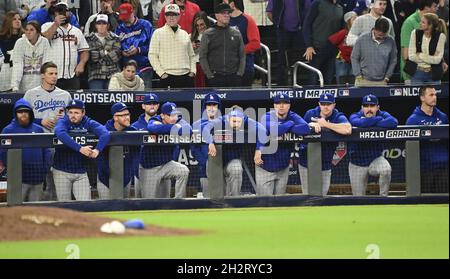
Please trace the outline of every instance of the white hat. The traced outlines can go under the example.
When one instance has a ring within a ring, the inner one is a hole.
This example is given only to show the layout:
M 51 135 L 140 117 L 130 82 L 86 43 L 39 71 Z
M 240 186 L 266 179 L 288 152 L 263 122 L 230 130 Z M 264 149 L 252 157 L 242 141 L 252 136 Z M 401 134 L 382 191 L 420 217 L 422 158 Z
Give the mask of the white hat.
M 179 15 L 180 14 L 180 10 L 178 5 L 174 4 L 168 4 L 167 6 L 166 4 L 165 10 L 165 14 L 170 13 L 174 13 Z
M 105 14 L 98 14 L 96 18 L 96 22 L 104 22 L 108 23 L 109 20 L 107 15 Z

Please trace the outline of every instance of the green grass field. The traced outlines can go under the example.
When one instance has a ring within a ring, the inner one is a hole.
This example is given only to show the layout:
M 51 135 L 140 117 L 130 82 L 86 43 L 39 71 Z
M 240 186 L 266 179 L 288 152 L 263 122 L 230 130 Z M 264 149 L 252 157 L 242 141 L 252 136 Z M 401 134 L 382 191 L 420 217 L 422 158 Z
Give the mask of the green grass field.
M 177 237 L 173 236 L 161 237 L 118 237 L 99 239 L 79 239 L 56 241 L 29 241 L 0 243 L 0 258 L 66 258 L 69 254 L 65 251 L 68 244 L 76 244 L 80 250 L 80 258 L 255 258 L 367 258 L 371 253 L 365 251 L 369 244 L 375 244 L 379 249 L 379 258 L 449 258 L 449 205 L 391 205 L 389 206 L 355 206 L 309 207 L 230 209 L 115 212 L 102 213 L 98 215 L 121 219 L 141 218 L 148 224 L 180 228 L 198 229 L 208 231 L 202 235 Z

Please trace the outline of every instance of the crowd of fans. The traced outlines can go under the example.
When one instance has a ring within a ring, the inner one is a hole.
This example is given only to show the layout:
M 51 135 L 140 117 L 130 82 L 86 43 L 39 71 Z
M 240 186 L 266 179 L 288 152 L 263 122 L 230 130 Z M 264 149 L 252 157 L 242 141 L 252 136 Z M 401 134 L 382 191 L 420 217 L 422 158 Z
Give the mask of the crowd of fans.
M 255 52 L 260 49 L 260 33 L 255 21 L 245 10 L 244 0 L 80 0 L 69 6 L 64 0 L 1 0 L 0 5 L 0 91 L 24 91 L 40 85 L 40 66 L 50 60 L 59 67 L 58 87 L 67 90 L 91 89 L 138 90 L 153 88 L 227 87 L 252 86 L 254 79 Z M 439 84 L 448 69 L 447 47 L 448 41 L 448 0 L 267 0 L 266 12 L 273 25 L 277 39 L 278 61 L 274 73 L 276 85 L 288 86 L 290 52 L 298 51 L 309 64 L 322 72 L 326 84 L 354 84 L 358 86 L 385 86 L 397 72 L 407 84 Z M 314 85 L 318 82 L 316 74 L 312 73 L 306 84 Z M 216 18 L 213 23 L 207 16 Z

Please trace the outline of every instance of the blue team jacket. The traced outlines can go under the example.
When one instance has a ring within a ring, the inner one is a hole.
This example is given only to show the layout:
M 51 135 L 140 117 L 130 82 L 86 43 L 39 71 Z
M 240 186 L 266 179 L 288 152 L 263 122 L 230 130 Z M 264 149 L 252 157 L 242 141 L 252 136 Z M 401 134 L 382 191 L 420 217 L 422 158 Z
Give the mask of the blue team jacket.
M 51 151 L 47 148 L 24 148 L 22 151 L 22 183 L 34 185 L 39 184 L 44 182 L 46 174 L 49 171 L 51 162 Z M 13 110 L 13 120 L 2 130 L 1 134 L 30 133 L 44 133 L 42 127 L 33 123 L 34 115 L 31 105 L 25 99 L 20 99 L 15 104 Z M 16 119 L 16 111 L 19 106 L 25 106 L 30 108 L 30 124 L 26 127 L 20 126 Z M 0 160 L 7 166 L 7 149 L 0 149 Z
M 179 149 L 179 145 L 175 144 L 170 145 L 163 145 L 145 146 L 141 149 L 140 164 L 142 167 L 147 169 L 163 165 L 173 160 L 174 160 L 174 154 L 176 154 Z M 170 135 L 173 124 L 155 124 L 158 122 L 163 123 L 160 115 L 150 118 L 147 128 L 150 134 L 155 135 Z M 190 125 L 184 120 L 179 116 L 177 123 L 181 125 L 177 132 L 180 136 L 183 131 L 186 136 L 186 130 L 189 134 L 192 134 L 192 129 Z
M 55 150 L 53 167 L 58 170 L 70 173 L 76 173 L 78 174 L 86 172 L 86 163 L 89 158 L 83 155 L 79 151 L 81 145 L 74 141 L 68 133 L 83 135 L 87 133 L 93 133 L 99 137 L 99 140 L 96 146 L 97 151 L 102 152 L 105 147 L 108 143 L 110 139 L 110 135 L 107 129 L 102 125 L 86 116 L 83 117 L 80 123 L 76 124 L 72 124 L 69 119 L 68 115 L 66 115 L 57 122 L 55 129 L 55 134 L 60 141 L 65 145 L 57 148 Z
M 138 63 L 139 69 L 150 66 L 148 58 L 148 54 L 150 42 L 154 30 L 152 25 L 149 21 L 142 19 L 137 19 L 136 17 L 136 21 L 132 25 L 128 27 L 122 23 L 116 28 L 115 33 L 120 37 L 121 45 L 121 50 L 128 50 L 132 46 L 139 49 L 139 51 L 136 55 L 129 57 L 123 57 L 123 63 L 126 63 L 128 60 L 133 59 Z
M 247 132 L 248 137 L 251 138 L 256 139 L 256 150 L 260 150 L 264 144 L 268 141 L 268 138 L 264 126 L 260 123 L 252 119 L 247 116 L 244 116 L 243 127 L 241 129 Z M 231 160 L 235 159 L 239 159 L 243 157 L 243 154 L 247 154 L 249 150 L 248 144 L 237 143 L 235 144 L 232 143 L 228 144 L 223 144 L 223 163 L 225 167 Z M 230 131 L 234 130 L 230 127 L 229 120 L 230 116 L 228 114 L 219 119 L 214 121 L 210 121 L 206 126 L 202 132 L 202 134 L 206 142 L 209 143 L 213 142 L 213 131 L 214 127 L 219 127 L 225 130 Z M 248 155 L 253 159 L 253 153 Z
M 27 22 L 34 21 L 32 20 L 39 22 L 41 26 L 42 25 L 48 22 L 52 22 L 54 21 L 50 16 L 47 10 L 43 8 L 32 11 L 27 18 Z M 69 22 L 71 25 L 76 27 L 80 29 L 80 25 L 75 15 L 73 14 L 72 14 Z
M 332 142 L 333 143 L 322 143 L 322 170 L 330 170 L 332 166 L 332 159 L 336 148 L 338 144 L 336 141 L 336 143 Z M 349 123 L 348 120 L 343 113 L 340 112 L 336 109 L 334 109 L 330 117 L 329 116 L 326 120 L 332 123 L 338 124 L 339 123 Z M 308 110 L 304 116 L 303 119 L 308 123 L 312 122 L 311 118 L 320 118 L 320 108 L 318 105 L 316 108 Z M 301 144 L 299 152 L 299 164 L 306 168 L 307 166 L 307 144 Z
M 286 133 L 293 133 L 297 135 L 306 135 L 310 133 L 311 129 L 304 119 L 294 112 L 290 111 L 285 119 L 279 119 L 274 110 L 266 113 L 261 120 L 261 122 L 265 127 L 268 136 L 270 134 L 271 128 L 277 130 L 277 134 L 272 136 L 281 136 Z M 283 144 L 278 146 L 278 148 L 276 152 L 272 154 L 263 154 L 262 159 L 264 162 L 261 167 L 267 171 L 276 172 L 284 169 L 289 166 L 290 155 L 293 150 L 292 145 L 287 145 Z
M 126 187 L 138 171 L 139 161 L 139 154 L 140 146 L 123 146 L 124 154 L 123 158 L 124 162 L 124 169 L 123 186 Z M 109 153 L 108 155 L 109 148 L 105 148 L 100 154 L 97 158 L 98 179 L 106 186 L 109 187 L 109 177 L 110 173 L 109 162 Z M 114 126 L 114 121 L 112 120 L 108 120 L 104 127 L 109 131 L 113 132 L 117 131 Z M 130 126 L 126 128 L 125 127 L 124 131 L 135 131 L 137 130 L 134 126 Z
M 420 154 L 421 162 L 421 169 L 424 170 L 440 169 L 445 168 L 448 164 L 448 141 L 436 140 L 431 141 L 421 141 L 420 146 L 421 150 Z M 437 108 L 435 107 L 431 116 L 427 115 L 421 110 L 420 106 L 415 108 L 413 113 L 407 120 L 406 125 L 439 125 L 448 124 L 448 116 Z
M 350 162 L 355 165 L 362 166 L 364 167 L 369 166 L 372 161 L 381 156 L 384 148 L 384 145 L 382 141 L 366 141 L 368 142 L 354 143 L 349 144 L 349 148 Z M 356 113 L 355 113 L 350 116 L 350 122 L 354 127 L 365 128 L 371 127 L 394 128 L 398 126 L 398 120 L 387 112 L 378 110 L 375 117 L 365 118 L 362 110 Z

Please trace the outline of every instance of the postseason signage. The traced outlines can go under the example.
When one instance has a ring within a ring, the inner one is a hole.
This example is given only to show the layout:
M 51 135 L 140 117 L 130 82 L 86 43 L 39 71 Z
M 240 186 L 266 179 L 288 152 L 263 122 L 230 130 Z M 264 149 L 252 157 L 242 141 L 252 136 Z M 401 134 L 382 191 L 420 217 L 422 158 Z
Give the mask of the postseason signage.
M 173 90 L 152 90 L 152 92 L 158 95 L 161 102 L 171 101 L 172 102 L 191 102 L 194 100 L 203 100 L 208 93 L 214 92 L 218 94 L 222 100 L 237 101 L 260 101 L 269 100 L 278 94 L 283 93 L 287 94 L 293 99 L 318 99 L 321 94 L 326 93 L 332 94 L 337 98 L 361 98 L 369 93 L 367 88 L 343 87 L 305 87 L 301 88 L 277 88 L 272 89 L 268 88 L 256 89 L 199 89 Z M 86 90 L 82 92 L 71 92 L 72 98 L 81 100 L 88 104 L 110 104 L 119 102 L 130 103 L 142 103 L 146 92 L 115 92 Z M 418 97 L 420 87 L 414 86 L 387 86 L 385 87 L 376 87 L 370 88 L 370 93 L 382 98 L 393 98 Z M 23 97 L 23 94 L 12 93 L 0 94 L 0 105 L 5 104 L 14 104 L 18 99 Z M 436 86 L 438 96 L 445 97 L 449 96 L 448 84 L 444 84 L 440 86 Z

